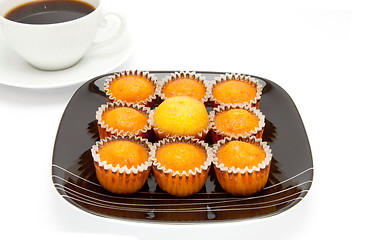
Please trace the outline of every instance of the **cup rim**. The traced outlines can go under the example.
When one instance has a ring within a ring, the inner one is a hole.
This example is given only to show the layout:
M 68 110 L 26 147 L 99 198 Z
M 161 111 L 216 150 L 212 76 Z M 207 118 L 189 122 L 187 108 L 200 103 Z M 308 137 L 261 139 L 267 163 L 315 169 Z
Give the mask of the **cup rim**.
M 95 8 L 92 12 L 86 15 L 76 19 L 58 23 L 40 24 L 34 24 L 26 23 L 22 23 L 7 19 L 2 15 L 0 15 L 0 19 L 3 21 L 13 24 L 18 25 L 28 26 L 39 27 L 46 27 L 64 25 L 71 24 L 75 22 L 75 21 L 79 21 L 88 17 L 96 14 L 97 11 L 103 7 L 101 6 L 105 3 L 101 0 L 98 0 L 99 2 L 98 6 L 96 7 L 93 5 Z M 32 0 L 28 2 L 34 2 L 34 0 Z M 79 1 L 83 1 L 85 0 L 81 0 Z M 9 9 L 8 13 L 10 11 Z M 89 1 L 88 3 L 90 4 Z

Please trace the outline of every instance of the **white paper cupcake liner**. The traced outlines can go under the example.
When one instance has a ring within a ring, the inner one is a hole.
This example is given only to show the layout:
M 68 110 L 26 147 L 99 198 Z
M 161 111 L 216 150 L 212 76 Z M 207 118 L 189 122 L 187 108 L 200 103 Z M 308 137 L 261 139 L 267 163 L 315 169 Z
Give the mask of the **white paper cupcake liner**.
M 112 103 L 109 103 L 101 105 L 96 112 L 96 118 L 98 126 L 99 127 L 107 133 L 111 134 L 109 135 L 122 136 L 126 135 L 129 136 L 137 136 L 141 134 L 144 134 L 151 130 L 151 124 L 150 126 L 149 121 L 151 110 L 151 109 L 142 105 L 135 104 L 133 103 L 123 102 L 118 100 Z M 143 129 L 140 130 L 136 132 L 132 132 L 120 130 L 114 128 L 105 123 L 103 119 L 103 114 L 108 110 L 118 108 L 120 107 L 125 107 L 132 108 L 139 111 L 145 113 L 148 118 L 148 122 Z
M 265 124 L 265 117 L 260 110 L 254 107 L 252 107 L 247 104 L 229 104 L 225 105 L 221 105 L 215 108 L 211 111 L 209 115 L 210 121 L 210 127 L 213 132 L 219 135 L 229 137 L 247 137 L 253 135 L 255 135 L 264 130 Z M 259 118 L 259 123 L 257 127 L 253 130 L 247 133 L 239 134 L 232 134 L 225 132 L 224 132 L 217 128 L 215 123 L 214 120 L 216 115 L 222 112 L 224 112 L 229 110 L 232 109 L 244 109 L 253 114 Z
M 219 141 L 215 144 L 214 144 L 212 148 L 213 150 L 213 164 L 221 171 L 236 174 L 240 173 L 241 174 L 245 174 L 246 172 L 251 173 L 255 172 L 254 171 L 258 172 L 264 169 L 268 166 L 269 166 L 271 162 L 272 156 L 271 150 L 268 144 L 260 139 L 253 137 L 255 136 L 252 136 L 248 137 L 233 137 L 229 138 L 227 137 Z M 229 168 L 224 165 L 223 163 L 219 164 L 218 162 L 217 153 L 220 148 L 225 145 L 234 140 L 241 141 L 253 144 L 259 146 L 265 151 L 266 155 L 262 162 L 255 166 L 249 168 L 248 166 L 243 169 L 244 168 L 235 168 L 234 166 Z
M 91 147 L 92 156 L 97 165 L 105 170 L 110 170 L 114 173 L 118 172 L 121 174 L 125 173 L 128 174 L 137 174 L 145 171 L 149 169 L 149 168 L 152 164 L 152 158 L 153 160 L 151 153 L 152 148 L 152 144 L 146 139 L 139 137 L 117 136 L 119 137 L 113 136 L 112 137 L 108 137 L 97 142 Z M 102 147 L 106 144 L 110 142 L 117 140 L 125 140 L 138 143 L 139 144 L 145 147 L 149 154 L 148 160 L 141 164 L 136 167 L 134 166 L 130 168 L 129 169 L 126 165 L 122 166 L 118 165 L 114 166 L 112 164 L 108 164 L 107 161 L 103 161 L 100 159 L 99 150 Z
M 255 87 L 256 87 L 256 94 L 255 98 L 251 100 L 248 104 L 251 106 L 258 106 L 262 95 L 262 87 L 257 79 L 251 76 L 243 74 L 229 73 L 224 74 L 226 75 L 221 75 L 218 77 L 216 77 L 211 87 L 211 92 L 212 92 L 215 86 L 216 85 L 222 82 L 224 82 L 230 80 L 237 80 L 241 81 L 246 82 Z M 228 105 L 228 103 L 224 103 L 221 101 L 217 99 L 211 93 L 210 99 L 210 100 L 218 105 Z
M 181 177 L 184 175 L 187 177 L 196 175 L 197 174 L 201 174 L 203 170 L 204 171 L 208 170 L 211 165 L 213 157 L 212 151 L 208 144 L 201 140 L 193 138 L 187 137 L 176 137 L 172 138 L 166 138 L 162 140 L 159 141 L 153 145 L 151 153 L 152 153 L 153 158 L 153 166 L 155 166 L 158 170 L 163 172 L 166 174 L 172 174 L 172 176 L 177 176 Z M 164 145 L 170 144 L 171 143 L 186 143 L 194 145 L 199 147 L 204 150 L 205 150 L 207 157 L 204 163 L 200 166 L 188 171 L 173 171 L 172 169 L 168 169 L 159 162 L 156 158 L 156 153 L 159 148 Z
M 132 103 L 142 105 L 146 105 L 149 103 L 153 102 L 157 97 L 157 80 L 156 76 L 146 71 L 132 70 L 124 71 L 115 73 L 113 76 L 108 77 L 104 84 L 104 90 L 109 102 L 113 102 L 118 100 L 113 94 L 110 90 L 110 84 L 115 80 L 120 78 L 124 76 L 139 76 L 143 77 L 152 82 L 155 88 L 154 94 L 145 100 L 132 102 Z
M 169 83 L 182 78 L 187 78 L 195 80 L 203 84 L 205 88 L 205 96 L 201 99 L 197 99 L 199 100 L 203 103 L 207 102 L 210 99 L 211 95 L 211 84 L 210 84 L 205 81 L 205 77 L 200 74 L 195 73 L 197 72 L 183 71 L 179 71 L 181 72 L 175 72 L 163 78 L 162 81 L 157 82 L 157 94 L 162 100 L 166 100 L 167 98 L 163 91 L 165 86 Z

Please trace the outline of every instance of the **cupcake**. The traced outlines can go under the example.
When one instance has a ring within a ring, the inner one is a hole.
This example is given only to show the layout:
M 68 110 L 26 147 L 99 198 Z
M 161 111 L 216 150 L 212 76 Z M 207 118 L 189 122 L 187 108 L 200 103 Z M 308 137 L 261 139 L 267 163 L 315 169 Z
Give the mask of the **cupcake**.
M 117 136 L 121 135 L 122 136 L 126 135 L 133 136 L 140 136 L 148 139 L 151 127 L 149 123 L 149 119 L 150 109 L 141 105 L 138 105 L 130 103 L 125 103 L 120 101 L 116 101 L 116 102 L 105 104 L 98 108 L 96 115 L 97 122 L 99 135 L 101 139 L 106 137 Z
M 194 72 L 187 72 L 184 71 L 180 72 L 175 72 L 163 79 L 163 81 L 158 84 L 158 88 L 157 93 L 163 101 L 168 98 L 180 96 L 185 96 L 192 97 L 204 103 L 208 101 L 210 93 L 209 85 L 206 85 L 204 79 L 201 75 Z
M 253 107 L 259 108 L 262 91 L 262 88 L 257 79 L 253 78 L 253 77 L 241 74 L 231 74 L 227 73 L 226 75 L 223 75 L 218 78 L 216 78 L 213 84 L 212 89 L 211 99 L 213 107 L 217 107 L 218 105 L 235 104 L 247 104 Z
M 213 161 L 215 172 L 220 185 L 225 191 L 231 194 L 241 196 L 251 195 L 261 191 L 266 184 L 267 183 L 270 170 L 270 164 L 272 157 L 271 151 L 267 143 L 252 136 L 253 137 L 241 138 L 225 138 L 213 146 L 213 152 L 214 156 Z
M 155 133 L 158 138 L 161 139 L 165 137 L 180 136 L 189 136 L 197 138 L 201 140 L 204 139 L 209 129 L 209 117 L 206 109 L 204 104 L 198 100 L 190 97 L 175 97 L 169 98 L 164 101 L 156 108 L 154 113 L 150 115 L 154 130 Z
M 212 159 L 212 154 L 207 144 L 197 139 L 177 137 L 178 138 L 166 138 L 158 142 L 154 145 L 152 153 L 153 157 L 153 170 L 156 181 L 160 188 L 170 194 L 173 195 L 182 197 L 191 195 L 199 192 L 204 185 L 207 179 Z
M 107 137 L 96 143 L 91 150 L 97 177 L 102 187 L 109 192 L 117 194 L 132 194 L 138 192 L 145 183 L 149 175 L 152 163 L 152 159 L 150 153 L 152 145 L 147 140 L 140 137 L 117 137 L 113 136 L 112 138 Z
M 148 72 L 137 71 L 130 71 L 132 70 L 116 73 L 107 79 L 104 86 L 104 89 L 109 102 L 113 102 L 119 100 L 125 102 L 153 107 L 156 96 L 156 77 Z
M 210 117 L 212 138 L 214 142 L 225 137 L 239 137 L 256 136 L 257 138 L 261 138 L 263 134 L 263 130 L 265 125 L 265 118 L 263 114 L 258 109 L 249 107 L 248 105 L 222 105 L 210 111 Z

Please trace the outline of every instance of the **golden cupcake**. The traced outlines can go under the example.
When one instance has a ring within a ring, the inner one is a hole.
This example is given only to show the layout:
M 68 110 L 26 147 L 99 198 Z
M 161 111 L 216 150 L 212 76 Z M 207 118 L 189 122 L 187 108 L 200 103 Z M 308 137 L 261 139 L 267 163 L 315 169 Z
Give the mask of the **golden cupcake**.
M 192 97 L 204 103 L 209 100 L 210 92 L 209 85 L 206 85 L 204 79 L 201 75 L 194 72 L 187 72 L 184 71 L 180 72 L 176 72 L 165 78 L 158 86 L 158 94 L 162 100 L 166 100 L 168 98 L 180 96 L 185 96 Z
M 263 134 L 263 130 L 265 125 L 265 118 L 263 114 L 258 109 L 250 107 L 246 105 L 222 105 L 218 107 L 213 109 L 210 113 L 212 135 L 214 142 L 225 137 L 240 137 L 255 136 L 261 138 Z
M 247 104 L 253 107 L 259 108 L 262 91 L 261 85 L 259 84 L 257 79 L 246 75 L 240 74 L 228 74 L 223 75 L 216 79 L 213 85 L 212 90 L 211 99 L 215 108 L 217 105 L 236 104 Z
M 153 107 L 154 101 L 156 98 L 156 80 L 155 76 L 147 72 L 137 71 L 124 71 L 122 72 L 116 73 L 112 76 L 108 78 L 104 85 L 104 89 L 109 102 L 119 101 L 125 102 L 143 105 L 145 105 L 149 107 Z
M 135 193 L 139 191 L 145 183 L 149 175 L 152 163 L 152 159 L 150 153 L 152 145 L 147 140 L 140 137 L 117 137 L 113 136 L 112 138 L 107 137 L 96 143 L 91 149 L 97 178 L 104 189 L 115 194 L 122 194 L 126 195 Z
M 177 136 L 191 136 L 200 139 L 204 139 L 208 131 L 209 127 L 209 117 L 206 109 L 204 104 L 198 100 L 190 97 L 181 96 L 183 97 L 175 97 L 169 98 L 162 102 L 155 110 L 154 114 L 151 115 L 153 124 L 154 130 L 159 139 L 166 137 Z
M 241 138 L 225 138 L 224 140 L 220 140 L 213 148 L 214 157 L 213 162 L 216 175 L 221 187 L 227 192 L 234 195 L 242 196 L 251 195 L 261 191 L 266 184 L 267 183 L 270 170 L 270 165 L 272 157 L 271 151 L 267 143 L 252 136 L 253 137 Z
M 155 144 L 152 152 L 153 158 L 153 171 L 157 183 L 161 189 L 172 195 L 179 196 L 188 196 L 199 192 L 205 183 L 207 178 L 212 159 L 212 154 L 206 143 L 197 139 L 177 137 L 179 138 L 166 138 L 160 141 Z
M 126 135 L 133 136 L 139 136 L 143 137 L 148 138 L 151 128 L 149 121 L 150 108 L 130 103 L 125 103 L 120 101 L 116 101 L 116 102 L 104 104 L 99 107 L 96 113 L 96 117 L 98 126 L 99 135 L 101 139 L 106 137 L 117 136 L 122 136 Z

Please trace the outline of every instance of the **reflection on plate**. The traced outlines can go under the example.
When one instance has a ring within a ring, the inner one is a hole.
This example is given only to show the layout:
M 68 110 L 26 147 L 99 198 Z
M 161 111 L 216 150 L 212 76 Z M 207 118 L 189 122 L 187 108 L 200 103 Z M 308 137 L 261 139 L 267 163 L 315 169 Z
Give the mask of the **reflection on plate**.
M 266 125 L 263 138 L 272 148 L 273 156 L 268 183 L 260 193 L 247 197 L 236 197 L 224 192 L 218 183 L 213 172 L 200 192 L 190 197 L 182 198 L 171 196 L 165 193 L 158 187 L 152 174 L 145 185 L 139 193 L 129 196 L 122 196 L 109 193 L 101 187 L 96 177 L 90 149 L 98 137 L 95 115 L 97 108 L 106 101 L 102 86 L 105 80 L 105 75 L 91 80 L 83 85 L 74 95 L 67 107 L 60 124 L 55 144 L 52 169 L 54 186 L 62 197 L 72 204 L 85 211 L 96 215 L 111 218 L 149 222 L 178 222 L 182 223 L 201 222 L 219 222 L 231 220 L 244 220 L 275 215 L 292 207 L 302 200 L 310 189 L 313 177 L 313 168 L 311 152 L 306 133 L 299 114 L 293 102 L 286 92 L 276 84 L 268 80 L 259 78 L 264 88 L 261 104 L 261 111 L 266 115 Z M 223 73 L 200 72 L 209 80 Z M 161 79 L 171 72 L 157 72 L 149 71 Z
M 36 89 L 45 89 L 65 87 L 86 82 L 87 81 L 94 77 L 114 70 L 117 68 L 129 58 L 132 53 L 132 43 L 131 36 L 128 31 L 113 43 L 107 46 L 88 53 L 75 65 L 67 69 L 58 71 L 46 71 L 38 70 L 32 67 L 14 52 L 7 43 L 0 30 L 0 83 L 11 86 L 18 87 Z

